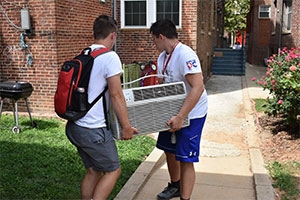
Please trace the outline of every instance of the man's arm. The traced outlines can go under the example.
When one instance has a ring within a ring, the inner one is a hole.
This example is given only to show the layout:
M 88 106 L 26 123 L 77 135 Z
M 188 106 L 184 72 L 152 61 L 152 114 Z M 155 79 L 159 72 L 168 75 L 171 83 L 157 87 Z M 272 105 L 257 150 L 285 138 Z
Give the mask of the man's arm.
M 137 130 L 131 126 L 128 116 L 127 108 L 126 107 L 126 103 L 122 90 L 120 78 L 120 75 L 116 75 L 107 79 L 109 91 L 110 99 L 114 110 L 118 118 L 122 128 L 122 137 L 121 139 L 127 140 L 132 138 L 135 131 L 137 134 Z
M 204 84 L 202 76 L 202 73 L 198 73 L 194 74 L 188 74 L 185 76 L 187 81 L 191 87 L 191 91 L 188 94 L 185 101 L 177 115 L 172 117 L 167 123 L 167 125 L 171 127 L 169 131 L 174 132 L 182 128 L 182 127 L 184 120 L 197 103 L 201 96 L 204 90 Z

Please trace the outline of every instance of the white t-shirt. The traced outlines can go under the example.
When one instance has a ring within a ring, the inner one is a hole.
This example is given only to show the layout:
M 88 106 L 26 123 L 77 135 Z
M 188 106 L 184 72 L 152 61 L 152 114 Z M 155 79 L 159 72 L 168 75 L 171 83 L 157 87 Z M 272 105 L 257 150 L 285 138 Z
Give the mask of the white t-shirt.
M 161 75 L 169 56 L 171 55 L 171 57 L 164 73 L 164 83 L 167 83 L 183 81 L 186 87 L 188 93 L 190 92 L 191 88 L 187 81 L 185 77 L 188 74 L 201 73 L 202 71 L 200 62 L 198 57 L 196 53 L 188 46 L 181 43 L 178 43 L 173 52 L 168 56 L 164 50 L 159 56 L 158 59 L 158 73 Z M 189 118 L 192 119 L 204 117 L 206 115 L 208 107 L 207 97 L 207 93 L 205 89 L 201 96 L 198 102 L 189 114 Z
M 114 51 L 110 51 L 99 56 L 94 60 L 94 65 L 92 69 L 90 79 L 88 91 L 88 101 L 91 103 L 104 89 L 107 84 L 107 78 L 117 75 L 122 73 L 122 64 L 120 59 L 118 55 Z M 89 110 L 89 111 L 84 117 L 74 122 L 80 126 L 90 128 L 97 128 L 106 126 L 105 121 L 102 98 Z M 103 45 L 92 44 L 91 46 L 92 50 L 99 48 L 104 48 Z M 109 104 L 108 91 L 106 92 L 107 104 Z

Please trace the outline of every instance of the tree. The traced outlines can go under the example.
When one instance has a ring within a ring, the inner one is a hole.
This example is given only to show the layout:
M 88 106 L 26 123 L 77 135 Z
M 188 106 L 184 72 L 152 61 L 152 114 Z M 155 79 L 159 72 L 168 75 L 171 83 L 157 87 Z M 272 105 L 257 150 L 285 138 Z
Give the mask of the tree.
M 225 0 L 225 11 L 224 24 L 224 28 L 227 32 L 232 33 L 234 33 L 239 30 L 241 31 L 246 29 L 247 15 L 250 10 L 250 0 Z

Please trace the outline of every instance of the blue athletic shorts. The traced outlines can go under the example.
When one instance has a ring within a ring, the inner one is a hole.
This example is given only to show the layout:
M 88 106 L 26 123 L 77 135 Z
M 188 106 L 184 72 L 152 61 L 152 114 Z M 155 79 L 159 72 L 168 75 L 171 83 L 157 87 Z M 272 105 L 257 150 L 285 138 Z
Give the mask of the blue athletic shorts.
M 176 155 L 175 156 L 176 160 L 184 162 L 199 162 L 200 150 L 200 142 L 203 128 L 206 118 L 206 114 L 203 118 L 191 119 L 190 121 L 190 125 L 187 127 L 185 127 L 180 130 L 175 132 L 176 138 L 176 142 L 175 144 L 171 143 L 171 135 L 173 134 L 167 131 L 160 132 L 158 138 L 156 147 L 166 152 L 172 153 Z
M 111 131 L 107 130 L 107 128 L 95 128 L 91 129 L 83 127 L 77 125 L 73 122 L 68 122 L 66 126 L 66 134 L 68 138 L 73 145 L 77 147 L 77 150 L 83 161 L 85 168 L 92 168 L 97 171 L 108 172 L 114 171 L 120 167 L 120 163 L 118 155 L 118 151 L 114 140 Z

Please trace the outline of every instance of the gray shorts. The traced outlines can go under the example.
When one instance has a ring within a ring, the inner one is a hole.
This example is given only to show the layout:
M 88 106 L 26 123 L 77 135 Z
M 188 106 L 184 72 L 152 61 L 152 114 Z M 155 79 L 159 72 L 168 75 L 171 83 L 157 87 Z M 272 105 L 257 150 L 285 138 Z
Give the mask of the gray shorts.
M 84 164 L 86 168 L 92 168 L 98 171 L 109 172 L 114 171 L 120 167 L 120 162 L 119 160 L 117 148 L 111 132 L 105 128 L 99 128 L 91 129 L 83 127 L 77 125 L 73 122 L 68 122 L 66 126 L 66 134 L 68 138 L 73 145 L 77 147 L 78 152 L 81 157 Z

